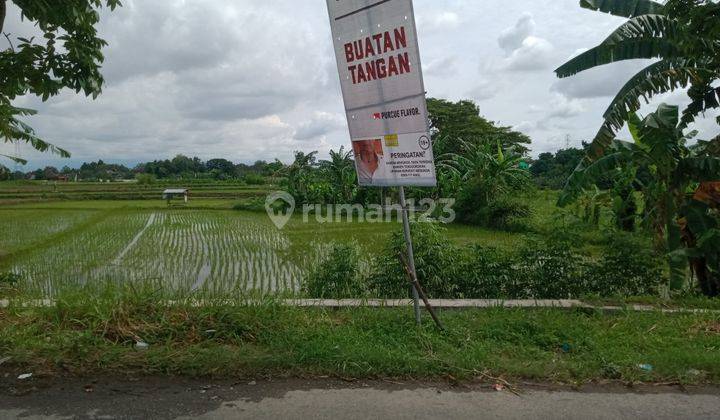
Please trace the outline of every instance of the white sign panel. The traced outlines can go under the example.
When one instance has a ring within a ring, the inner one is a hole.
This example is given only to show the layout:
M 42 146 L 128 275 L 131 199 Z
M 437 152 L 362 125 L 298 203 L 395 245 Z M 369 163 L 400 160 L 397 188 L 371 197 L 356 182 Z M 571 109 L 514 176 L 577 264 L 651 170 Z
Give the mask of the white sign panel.
M 428 130 L 428 117 L 412 0 L 327 0 L 336 56 L 359 181 L 361 186 L 433 186 L 437 184 L 432 147 Z

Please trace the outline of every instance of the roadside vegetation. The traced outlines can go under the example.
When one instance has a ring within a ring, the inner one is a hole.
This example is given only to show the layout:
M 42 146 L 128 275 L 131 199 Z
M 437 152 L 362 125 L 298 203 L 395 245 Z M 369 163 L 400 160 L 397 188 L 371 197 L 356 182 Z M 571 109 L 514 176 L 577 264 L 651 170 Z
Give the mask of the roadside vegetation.
M 342 378 L 421 378 L 492 381 L 499 376 L 509 381 L 527 380 L 578 383 L 597 381 L 692 383 L 718 383 L 720 376 L 716 354 L 720 345 L 720 317 L 716 314 L 674 314 L 623 312 L 603 313 L 590 310 L 506 309 L 447 311 L 440 312 L 447 331 L 438 331 L 428 322 L 421 328 L 416 327 L 410 309 L 359 309 L 332 311 L 279 306 L 271 300 L 241 307 L 242 300 L 210 301 L 199 307 L 194 300 L 177 300 L 170 305 L 156 288 L 125 285 L 93 294 L 83 290 L 61 296 L 52 307 L 21 307 L 21 303 L 0 311 L 0 354 L 11 359 L 0 370 L 23 374 L 30 368 L 35 375 L 73 374 L 77 376 L 108 371 L 126 375 L 153 374 L 257 378 L 272 376 L 330 376 Z

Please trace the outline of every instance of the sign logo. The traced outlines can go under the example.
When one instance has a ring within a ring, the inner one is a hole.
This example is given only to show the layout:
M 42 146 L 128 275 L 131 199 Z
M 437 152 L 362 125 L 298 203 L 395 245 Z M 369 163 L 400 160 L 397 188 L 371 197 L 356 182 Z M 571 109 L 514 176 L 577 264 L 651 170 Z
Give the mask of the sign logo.
M 281 230 L 285 227 L 290 220 L 294 212 L 296 203 L 294 197 L 288 193 L 283 191 L 279 191 L 271 194 L 266 198 L 265 207 L 268 215 L 277 228 Z
M 422 114 L 419 108 L 415 107 L 415 108 L 389 110 L 382 112 L 377 112 L 373 113 L 373 120 L 385 120 L 400 119 L 414 117 L 421 117 Z
M 419 138 L 418 143 L 419 145 L 422 150 L 428 150 L 431 146 L 431 142 L 429 138 L 424 135 Z

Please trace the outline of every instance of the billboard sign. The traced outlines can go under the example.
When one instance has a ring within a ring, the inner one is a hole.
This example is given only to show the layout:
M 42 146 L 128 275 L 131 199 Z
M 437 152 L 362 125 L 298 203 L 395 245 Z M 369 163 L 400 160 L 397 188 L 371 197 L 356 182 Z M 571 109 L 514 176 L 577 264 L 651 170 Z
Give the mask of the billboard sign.
M 412 0 L 327 0 L 336 57 L 360 186 L 418 186 L 433 187 L 437 184 L 432 147 L 428 130 L 428 117 Z

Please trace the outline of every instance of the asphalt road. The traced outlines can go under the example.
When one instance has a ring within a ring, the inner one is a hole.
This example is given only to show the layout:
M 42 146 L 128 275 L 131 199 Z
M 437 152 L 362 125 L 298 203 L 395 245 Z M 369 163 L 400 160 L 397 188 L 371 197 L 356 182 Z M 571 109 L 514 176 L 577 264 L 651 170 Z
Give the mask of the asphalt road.
M 6 378 L 0 380 L 0 418 L 45 419 L 84 418 L 91 419 L 188 419 L 192 418 L 209 419 L 263 418 L 272 419 L 356 419 L 379 418 L 406 419 L 464 418 L 571 419 L 675 419 L 679 418 L 706 419 L 720 419 L 720 388 L 696 388 L 683 390 L 669 387 L 647 387 L 630 390 L 620 386 L 586 388 L 580 391 L 542 386 L 523 386 L 518 389 L 520 395 L 494 390 L 488 385 L 478 384 L 452 387 L 446 384 L 416 383 L 358 382 L 349 383 L 330 380 L 302 380 L 222 382 L 194 381 L 177 379 L 105 380 L 54 380 L 50 382 L 35 378 L 24 381 Z

